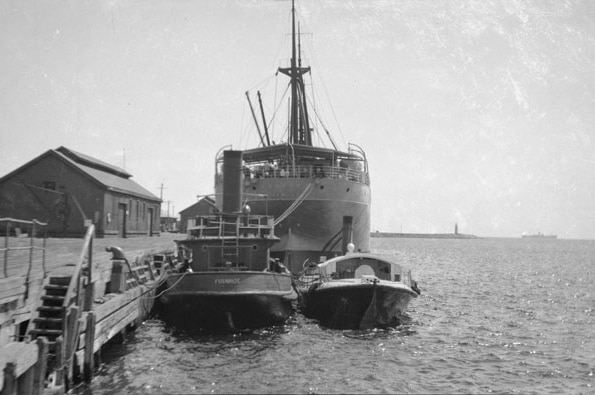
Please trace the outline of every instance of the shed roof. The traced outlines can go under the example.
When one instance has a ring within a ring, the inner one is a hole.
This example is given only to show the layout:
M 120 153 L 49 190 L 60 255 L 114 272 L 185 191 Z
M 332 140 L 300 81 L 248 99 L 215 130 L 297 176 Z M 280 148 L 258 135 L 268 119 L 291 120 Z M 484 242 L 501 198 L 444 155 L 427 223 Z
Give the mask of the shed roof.
M 133 195 L 155 201 L 160 201 L 162 200 L 134 181 L 130 179 L 131 175 L 118 167 L 108 165 L 104 162 L 95 159 L 89 156 L 77 153 L 64 147 L 61 147 L 54 151 L 65 160 L 70 162 L 84 173 L 97 181 L 109 190 L 116 192 Z M 66 150 L 69 154 L 62 153 Z
M 214 199 L 209 196 L 202 196 L 198 201 L 184 209 L 179 212 L 179 214 L 183 215 L 187 212 L 190 211 L 198 206 L 202 204 L 206 204 L 211 206 L 216 207 Z
M 123 177 L 128 178 L 132 177 L 132 175 L 124 170 L 116 166 L 107 163 L 87 155 L 78 152 L 68 148 L 61 146 L 55 150 L 65 155 L 77 163 L 85 165 L 94 168 Z
M 83 154 L 77 152 L 64 147 L 60 147 L 54 150 L 49 150 L 3 177 L 0 180 L 1 181 L 17 173 L 22 169 L 32 165 L 49 155 L 55 156 L 60 160 L 80 171 L 85 176 L 99 184 L 107 190 L 142 198 L 157 202 L 162 202 L 159 198 L 143 187 L 134 181 L 130 179 L 131 175 L 124 170 Z

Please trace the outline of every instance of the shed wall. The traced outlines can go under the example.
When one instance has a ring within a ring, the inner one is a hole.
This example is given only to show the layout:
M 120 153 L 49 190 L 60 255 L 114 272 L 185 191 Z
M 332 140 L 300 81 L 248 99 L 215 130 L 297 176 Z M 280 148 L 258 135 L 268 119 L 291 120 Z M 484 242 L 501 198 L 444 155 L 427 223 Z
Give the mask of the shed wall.
M 0 186 L 0 215 L 26 220 L 35 219 L 48 223 L 47 231 L 49 235 L 64 237 L 75 237 L 85 234 L 85 217 L 91 220 L 99 217 L 101 212 L 103 191 L 100 186 L 90 180 L 78 171 L 57 158 L 53 156 L 46 156 L 30 166 L 24 167 L 18 172 L 3 181 Z

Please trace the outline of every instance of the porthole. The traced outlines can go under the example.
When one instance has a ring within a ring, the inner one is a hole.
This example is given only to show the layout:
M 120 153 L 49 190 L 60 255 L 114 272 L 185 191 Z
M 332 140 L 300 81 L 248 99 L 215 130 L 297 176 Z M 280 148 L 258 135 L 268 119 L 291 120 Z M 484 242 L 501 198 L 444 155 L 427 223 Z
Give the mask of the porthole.
M 324 185 L 321 185 L 320 188 L 321 190 L 324 189 Z

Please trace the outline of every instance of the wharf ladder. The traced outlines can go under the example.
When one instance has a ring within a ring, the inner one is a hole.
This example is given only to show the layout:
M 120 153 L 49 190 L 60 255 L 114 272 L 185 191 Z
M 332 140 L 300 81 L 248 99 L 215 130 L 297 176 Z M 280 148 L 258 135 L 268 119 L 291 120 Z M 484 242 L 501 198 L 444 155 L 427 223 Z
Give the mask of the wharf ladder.
M 95 229 L 94 225 L 90 225 L 87 230 L 80 258 L 76 263 L 66 265 L 67 272 L 51 273 L 44 282 L 42 294 L 36 306 L 32 311 L 30 323 L 27 329 L 26 336 L 33 339 L 43 336 L 47 338 L 49 345 L 48 372 L 55 372 L 54 386 L 63 386 L 65 378 L 67 386 L 73 383 L 75 363 L 74 358 L 80 335 L 80 327 L 83 311 L 92 312 L 93 297 L 92 268 L 92 252 Z

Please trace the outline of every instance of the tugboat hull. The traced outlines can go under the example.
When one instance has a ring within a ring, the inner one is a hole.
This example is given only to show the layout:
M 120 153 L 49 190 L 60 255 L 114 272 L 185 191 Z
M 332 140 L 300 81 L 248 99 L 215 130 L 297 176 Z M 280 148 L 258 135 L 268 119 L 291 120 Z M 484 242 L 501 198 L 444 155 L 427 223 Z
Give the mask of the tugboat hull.
M 307 317 L 319 320 L 323 326 L 335 329 L 362 329 L 390 327 L 398 325 L 410 302 L 417 294 L 406 288 L 389 285 L 373 284 L 357 284 L 353 282 L 346 282 L 340 285 L 338 281 L 334 283 L 324 283 L 302 294 L 301 299 L 302 311 Z
M 229 331 L 258 328 L 283 323 L 291 314 L 294 309 L 293 302 L 297 301 L 297 294 L 293 288 L 290 274 L 264 272 L 230 272 L 213 272 L 183 273 L 170 276 L 164 286 L 167 291 L 160 298 L 159 314 L 167 322 L 177 327 L 199 330 Z
M 346 255 L 333 258 L 317 265 L 307 267 L 296 281 L 300 297 L 300 309 L 306 316 L 319 320 L 322 325 L 334 329 L 360 329 L 381 328 L 399 325 L 402 317 L 412 299 L 417 297 L 420 293 L 415 281 L 411 279 L 411 272 L 392 260 L 373 254 L 353 253 L 353 244 L 348 245 L 350 251 Z

